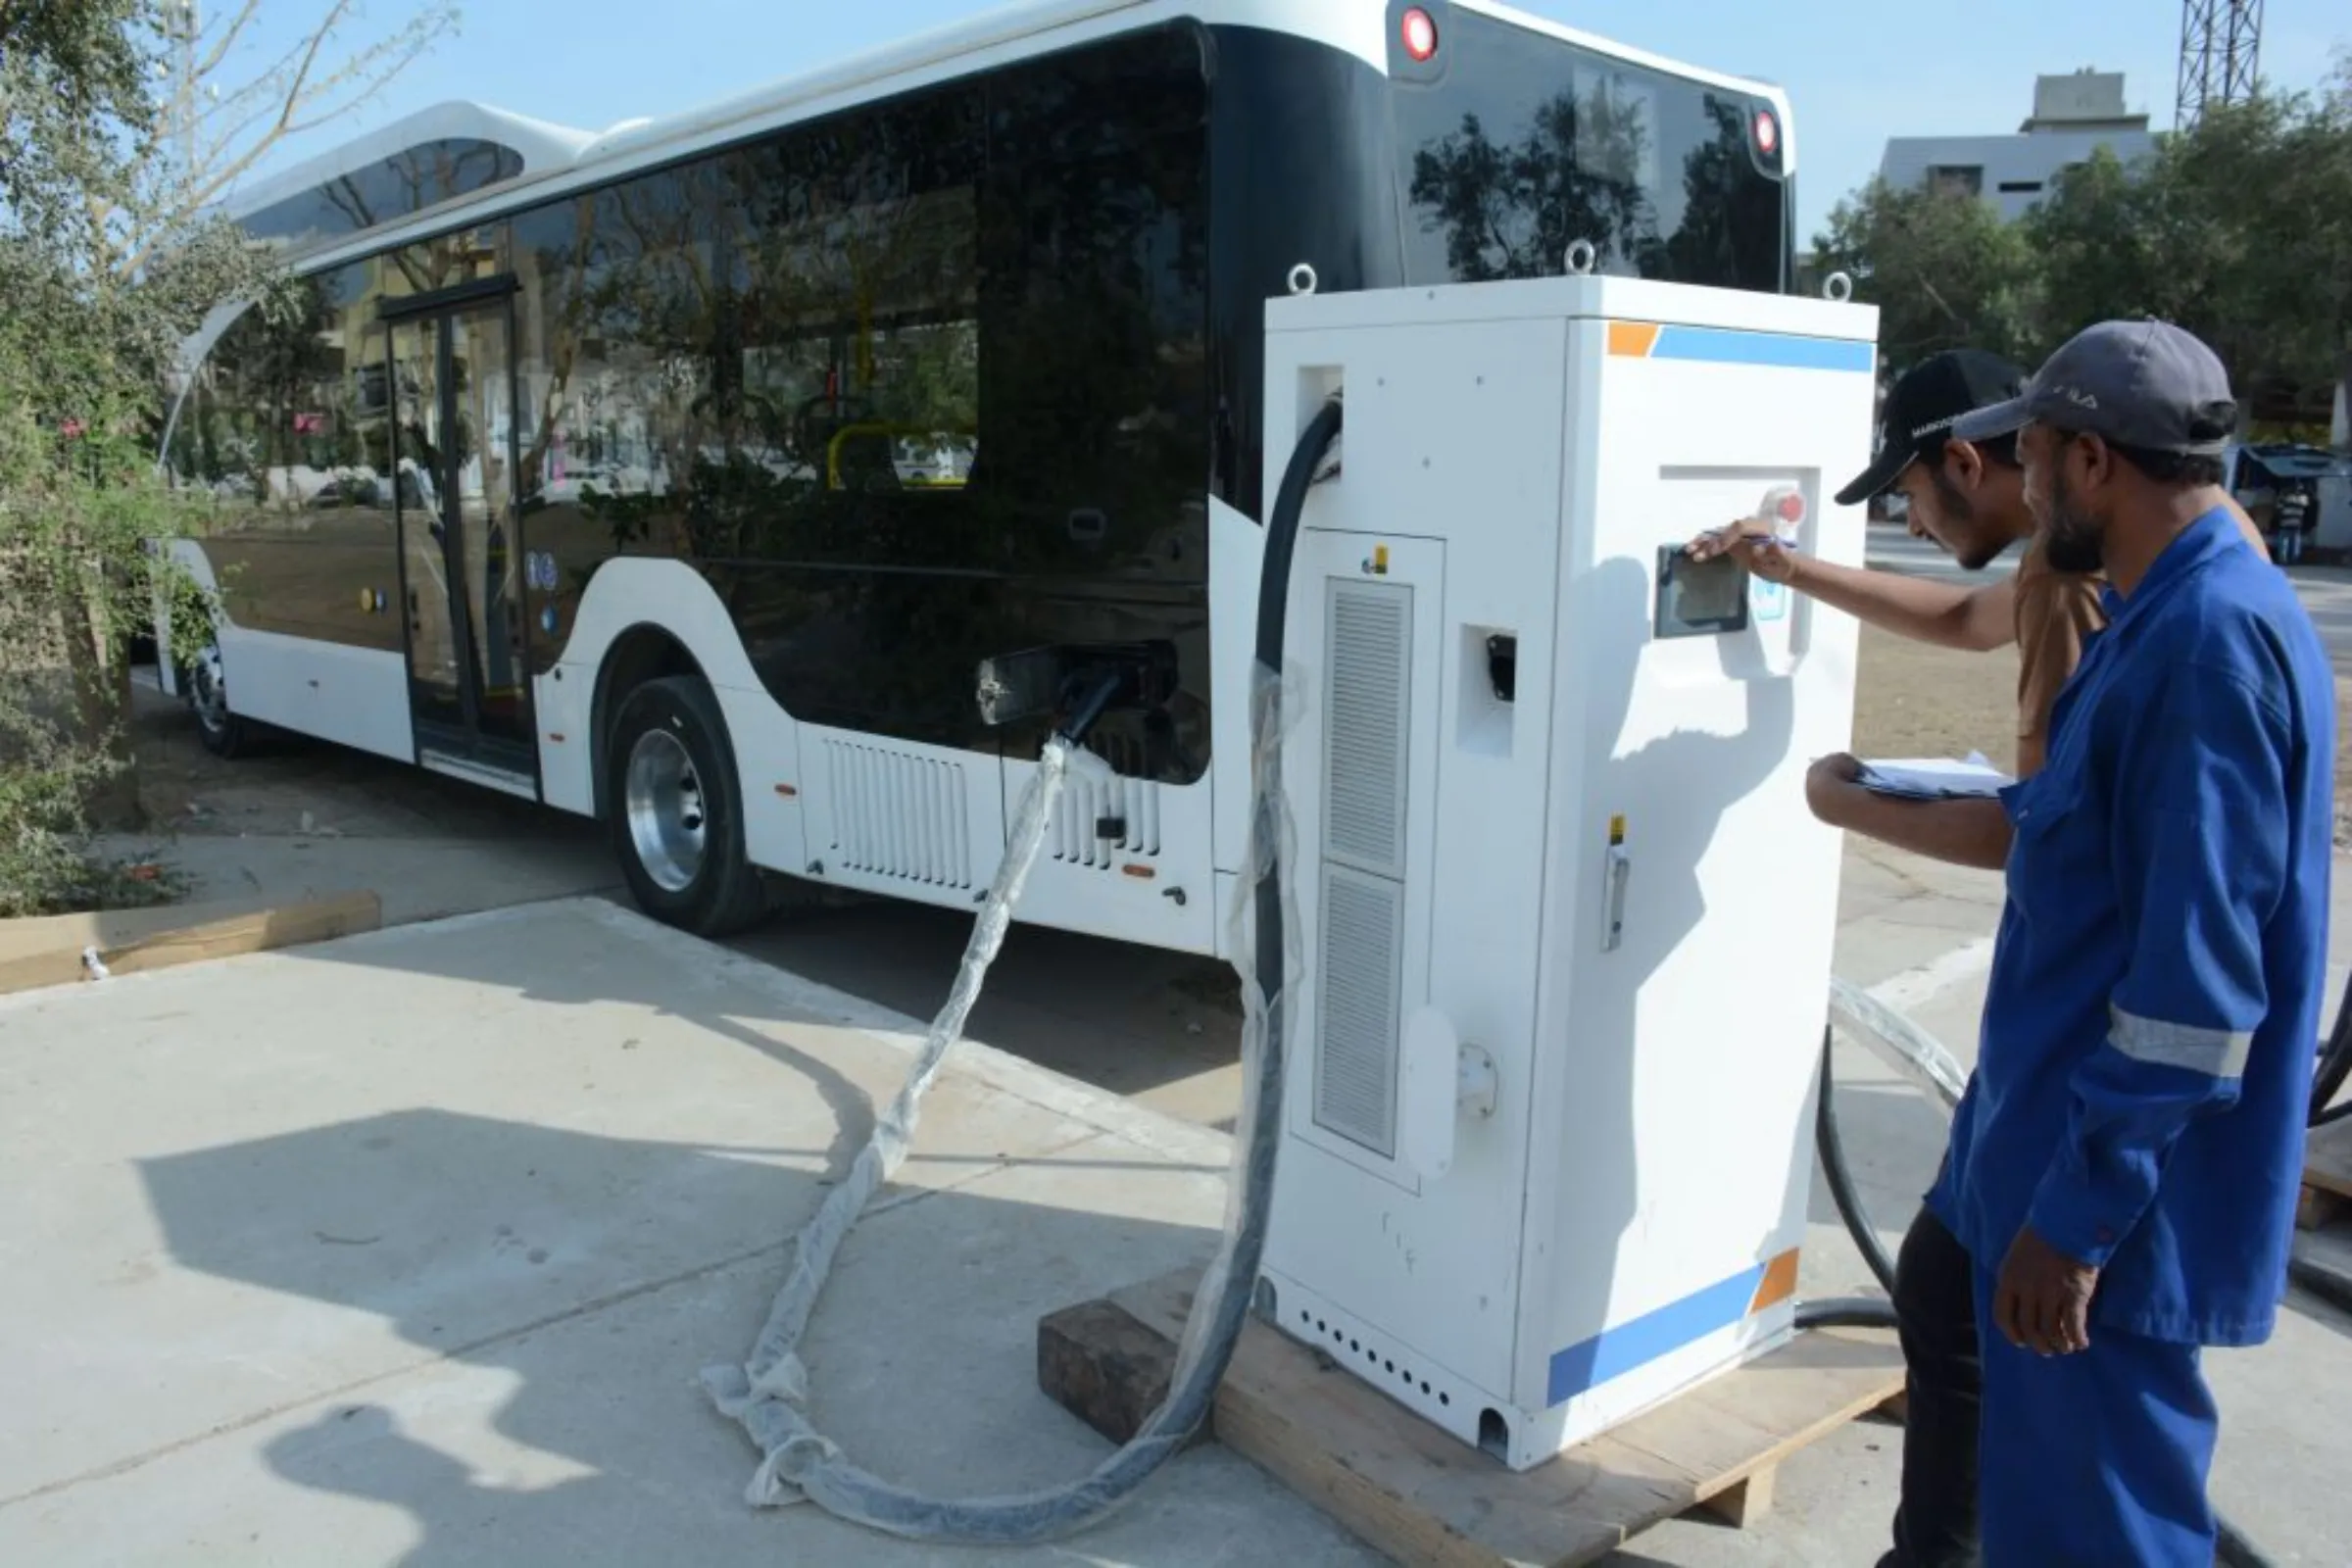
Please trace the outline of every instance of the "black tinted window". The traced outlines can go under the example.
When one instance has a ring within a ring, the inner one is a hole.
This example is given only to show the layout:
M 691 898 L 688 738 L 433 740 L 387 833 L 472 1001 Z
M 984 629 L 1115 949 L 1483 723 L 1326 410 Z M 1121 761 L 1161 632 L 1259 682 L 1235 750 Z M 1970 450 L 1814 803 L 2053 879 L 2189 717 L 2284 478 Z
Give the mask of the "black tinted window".
M 1192 780 L 1206 767 L 1208 672 L 1205 607 L 1207 100 L 1199 31 L 1172 27 L 1022 64 L 988 77 L 855 109 L 517 217 L 511 254 L 519 278 L 516 432 L 526 546 L 542 563 L 529 610 L 535 627 L 567 625 L 581 584 L 615 552 L 675 556 L 697 564 L 726 607 L 764 684 L 798 718 L 912 740 L 1034 755 L 1039 737 L 981 729 L 971 680 L 981 659 L 1044 643 L 1157 638 L 1175 645 L 1183 696 L 1166 714 L 1106 719 L 1096 743 L 1143 776 Z
M 1455 10 L 1445 36 L 1446 74 L 1434 86 L 1398 82 L 1394 95 L 1409 277 L 1416 284 L 1558 275 L 1575 241 L 1592 243 L 1599 272 L 1771 291 L 1782 288 L 1787 246 L 1784 188 L 1750 151 L 1749 122 L 1758 103 L 1599 56 L 1514 25 Z
M 985 232 L 988 439 L 982 460 L 987 485 L 1021 515 L 1010 530 L 1017 565 L 1099 574 L 1106 571 L 1201 580 L 1203 552 L 1185 549 L 1178 530 L 1199 509 L 1206 478 L 1207 100 L 1197 34 L 1172 29 L 1021 68 L 991 87 L 990 179 Z
M 299 247 L 349 234 L 421 211 L 441 202 L 514 176 L 523 171 L 520 155 L 503 144 L 472 138 L 450 138 L 413 146 L 392 157 L 273 204 L 240 220 L 240 225 L 256 238 Z
M 515 262 L 524 278 L 525 492 L 587 510 L 615 548 L 681 552 L 700 559 L 853 562 L 931 556 L 969 561 L 972 529 L 934 505 L 912 518 L 874 504 L 884 492 L 920 491 L 929 502 L 960 481 L 978 438 L 978 186 L 982 146 L 973 95 L 951 93 L 862 112 L 633 179 L 518 219 Z
M 979 193 L 984 148 L 977 93 L 950 88 L 791 132 L 734 158 L 732 206 L 743 225 L 726 260 L 729 301 L 717 359 L 723 402 L 760 441 L 761 461 L 774 470 L 804 476 L 843 502 L 810 514 L 796 537 L 763 546 L 803 560 L 967 566 L 986 564 L 967 507 L 956 505 L 981 442 Z

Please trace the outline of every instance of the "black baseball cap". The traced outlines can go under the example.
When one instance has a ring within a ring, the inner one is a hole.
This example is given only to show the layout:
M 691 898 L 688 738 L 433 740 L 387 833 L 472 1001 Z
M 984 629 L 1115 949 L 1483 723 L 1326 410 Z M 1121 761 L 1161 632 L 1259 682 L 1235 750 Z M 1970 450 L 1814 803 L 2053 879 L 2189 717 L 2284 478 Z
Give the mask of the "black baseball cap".
M 1948 439 L 1982 439 L 1955 435 L 1955 423 L 1964 415 L 2017 398 L 2027 382 L 2023 368 L 1999 356 L 1976 349 L 1943 351 L 1919 364 L 1895 381 L 1883 406 L 1877 456 L 1867 470 L 1836 495 L 1838 506 L 1853 506 L 1886 491 L 1914 461 L 1939 453 Z
M 1965 441 L 2014 433 L 2038 420 L 2071 432 L 2097 435 L 2115 446 L 2181 456 L 2218 457 L 2229 447 L 2235 429 L 2237 407 L 2225 367 L 2212 349 L 2191 333 L 2167 321 L 2146 318 L 2105 321 L 2085 329 L 2055 351 L 2017 395 L 1962 418 L 1954 433 Z

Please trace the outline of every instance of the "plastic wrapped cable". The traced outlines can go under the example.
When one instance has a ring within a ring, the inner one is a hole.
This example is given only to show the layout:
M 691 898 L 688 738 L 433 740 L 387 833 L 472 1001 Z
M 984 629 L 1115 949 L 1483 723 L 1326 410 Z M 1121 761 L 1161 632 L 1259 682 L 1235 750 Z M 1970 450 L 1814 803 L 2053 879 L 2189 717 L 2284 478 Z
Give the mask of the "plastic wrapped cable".
M 1897 1011 L 1842 978 L 1833 975 L 1830 988 L 1830 1026 L 1824 1030 L 1816 1110 L 1816 1149 L 1833 1201 L 1876 1281 L 1891 1295 L 1895 1287 L 1895 1263 L 1878 1235 L 1848 1168 L 1835 1105 L 1834 1034 L 1840 1029 L 1857 1038 L 1913 1084 L 1948 1109 L 1956 1105 L 1966 1084 L 1961 1067 L 1937 1039 Z M 1867 1326 L 1876 1313 L 1882 1322 L 1887 1306 L 1861 1298 L 1801 1303 L 1796 1316 L 1800 1327 Z
M 985 900 L 949 999 L 925 1037 L 909 1075 L 857 1158 L 797 1240 L 791 1269 L 746 1362 L 706 1368 L 701 1381 L 719 1410 L 742 1425 L 762 1455 L 745 1494 L 755 1507 L 812 1502 L 830 1514 L 893 1536 L 982 1544 L 1029 1544 L 1064 1537 L 1107 1517 L 1187 1443 L 1204 1419 L 1253 1302 L 1279 1151 L 1284 1062 L 1282 1001 L 1297 971 L 1297 909 L 1281 875 L 1292 859 L 1292 824 L 1281 783 L 1280 743 L 1296 712 L 1279 675 L 1290 547 L 1315 467 L 1338 436 L 1336 403 L 1310 425 L 1288 468 L 1270 525 L 1250 704 L 1252 795 L 1245 867 L 1227 922 L 1244 1004 L 1243 1088 L 1221 1241 L 1195 1293 L 1166 1398 L 1132 1439 L 1075 1483 L 1050 1490 L 970 1499 L 935 1499 L 893 1485 L 858 1466 L 808 1420 L 808 1377 L 797 1350 L 839 1248 L 873 1194 L 905 1161 L 923 1097 L 938 1077 L 996 956 L 1070 768 L 1101 769 L 1104 764 L 1058 734 L 1049 742 L 1021 802 L 1005 856 Z M 1280 956 L 1273 986 L 1266 985 L 1267 954 Z
M 1937 1039 L 1867 992 L 1838 977 L 1832 976 L 1830 1001 L 1832 1020 L 1837 1026 L 1860 1040 L 1921 1089 L 1947 1107 L 1955 1107 L 1965 1089 L 1965 1075 L 1954 1057 Z
M 1278 754 L 1284 706 L 1278 684 L 1261 667 L 1253 684 L 1252 722 L 1261 785 L 1251 815 L 1249 869 L 1227 917 L 1244 1004 L 1244 1089 L 1220 1245 L 1194 1297 L 1165 1405 L 1086 1479 L 1052 1491 L 969 1499 L 934 1499 L 893 1485 L 858 1467 L 808 1419 L 808 1379 L 797 1350 L 839 1248 L 873 1194 L 903 1163 L 914 1135 L 922 1098 L 936 1081 L 1000 948 L 1069 769 L 1103 765 L 1058 737 L 1050 742 L 1022 801 L 1005 858 L 986 898 L 947 1004 L 930 1027 L 907 1078 L 843 1181 L 833 1188 L 796 1243 L 791 1269 L 746 1362 L 706 1368 L 702 1383 L 720 1410 L 743 1425 L 763 1455 L 747 1489 L 748 1501 L 767 1508 L 810 1500 L 829 1513 L 892 1535 L 986 1544 L 1033 1544 L 1070 1533 L 1104 1518 L 1188 1441 L 1206 1413 L 1216 1379 L 1201 1377 L 1205 1359 L 1218 1352 L 1218 1375 L 1242 1324 L 1219 1308 L 1239 1268 L 1253 1288 L 1271 1186 L 1280 1116 L 1265 1112 L 1281 1086 L 1275 1028 L 1283 987 L 1263 988 L 1252 956 L 1253 899 L 1291 841 L 1290 815 L 1279 790 Z M 1282 898 L 1286 955 L 1297 954 L 1295 900 Z M 1250 1289 L 1235 1293 L 1246 1314 Z
M 1295 826 L 1281 779 L 1282 743 L 1300 712 L 1296 677 L 1287 682 L 1261 663 L 1252 667 L 1250 720 L 1253 791 L 1244 873 L 1226 914 L 1227 951 L 1237 974 L 1244 1014 L 1241 1043 L 1242 1090 L 1221 1241 L 1196 1289 L 1170 1387 L 1180 1389 L 1210 1348 L 1217 1322 L 1200 1307 L 1227 1296 L 1238 1262 L 1246 1261 L 1249 1276 L 1240 1295 L 1246 1306 L 1252 1300 L 1271 1201 L 1280 1136 L 1285 1044 L 1284 1002 L 1297 983 L 1301 969 L 1298 909 L 1281 868 L 1297 865 Z M 1283 970 L 1269 981 L 1260 968 L 1259 918 L 1269 905 L 1278 912 Z
M 920 1105 L 957 1039 L 1002 943 L 1065 780 L 1073 748 L 1057 735 L 1048 743 L 1019 808 L 1007 851 L 983 904 L 945 1006 L 933 1021 L 905 1083 L 880 1116 L 845 1180 L 833 1187 L 796 1242 L 791 1269 L 745 1364 L 706 1368 L 703 1381 L 723 1411 L 744 1422 L 765 1456 L 750 1485 L 750 1500 L 764 1506 L 794 1500 L 791 1494 L 810 1467 L 837 1456 L 838 1449 L 810 1428 L 798 1409 L 808 1393 L 806 1370 L 796 1352 L 840 1246 L 872 1196 L 903 1164 L 919 1120 Z

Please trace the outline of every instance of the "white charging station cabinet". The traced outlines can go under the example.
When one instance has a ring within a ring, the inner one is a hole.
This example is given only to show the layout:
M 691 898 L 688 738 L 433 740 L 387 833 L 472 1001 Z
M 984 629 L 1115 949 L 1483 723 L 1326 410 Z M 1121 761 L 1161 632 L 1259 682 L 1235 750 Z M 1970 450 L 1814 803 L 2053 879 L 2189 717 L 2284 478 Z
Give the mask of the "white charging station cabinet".
M 1877 311 L 1863 306 L 1590 275 L 1275 300 L 1267 307 L 1267 511 L 1292 445 L 1333 390 L 1346 402 L 1340 473 L 1309 493 L 1287 606 L 1291 712 L 1282 767 L 1296 827 L 1297 991 L 1284 1002 L 1290 1078 L 1260 1303 L 1284 1329 L 1459 1438 L 1525 1469 L 1788 1338 L 1810 1184 L 1812 1111 L 1837 916 L 1841 843 L 1803 801 L 1809 762 L 1849 746 L 1857 622 L 1728 564 L 1697 570 L 1681 551 L 1698 532 L 1762 513 L 1817 559 L 1858 565 L 1865 519 L 1829 497 L 1872 456 Z

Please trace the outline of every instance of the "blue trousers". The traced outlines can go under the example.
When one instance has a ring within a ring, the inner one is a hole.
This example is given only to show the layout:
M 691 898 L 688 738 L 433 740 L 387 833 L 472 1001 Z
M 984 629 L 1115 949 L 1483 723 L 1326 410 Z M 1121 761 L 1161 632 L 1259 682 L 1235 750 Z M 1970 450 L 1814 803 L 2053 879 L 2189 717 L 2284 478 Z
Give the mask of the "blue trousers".
M 1976 1269 L 1976 1295 L 1983 1380 L 1980 1450 L 1982 1548 L 1988 1568 L 2212 1568 L 2218 1534 L 2206 1488 L 2218 1434 L 2218 1411 L 2204 1380 L 2198 1348 L 2134 1337 L 2094 1323 L 2086 1350 L 2046 1358 L 2012 1346 L 1992 1317 L 1995 1272 Z

